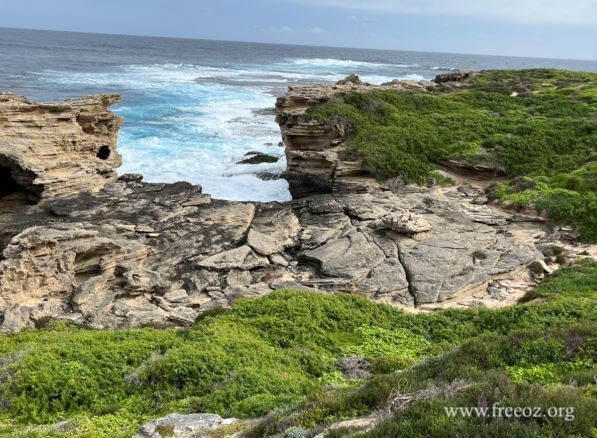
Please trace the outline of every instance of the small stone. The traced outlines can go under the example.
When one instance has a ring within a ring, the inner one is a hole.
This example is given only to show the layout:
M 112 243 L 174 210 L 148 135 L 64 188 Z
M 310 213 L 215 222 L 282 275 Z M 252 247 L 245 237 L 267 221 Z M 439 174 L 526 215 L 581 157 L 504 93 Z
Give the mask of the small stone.
M 143 179 L 143 175 L 139 174 L 129 173 L 128 173 L 121 175 L 118 179 L 119 181 L 126 182 L 141 182 Z
M 225 297 L 224 293 L 220 290 L 211 290 L 213 291 L 208 291 L 206 292 L 208 297 L 216 300 L 225 299 Z
M 198 317 L 198 313 L 192 309 L 185 307 L 180 307 L 170 311 L 172 312 L 168 315 L 168 319 L 187 325 L 192 325 Z
M 248 245 L 260 254 L 267 256 L 274 253 L 281 251 L 283 248 L 283 244 L 270 236 L 259 232 L 253 229 L 251 229 L 248 234 L 247 241 Z
M 227 277 L 226 281 L 229 287 L 234 288 L 238 288 L 245 287 L 251 284 L 252 280 L 252 276 L 251 276 L 250 272 L 236 269 L 232 269 L 229 273 Z
M 165 294 L 164 297 L 167 301 L 172 302 L 179 302 L 184 301 L 188 299 L 188 295 L 186 291 L 183 289 L 176 289 L 178 290 L 173 290 Z
M 284 267 L 288 267 L 289 263 L 282 255 L 278 254 L 273 254 L 269 256 L 270 261 L 274 264 L 279 265 Z
M 152 233 L 156 231 L 152 228 L 146 225 L 139 225 L 136 227 L 136 231 L 140 233 Z

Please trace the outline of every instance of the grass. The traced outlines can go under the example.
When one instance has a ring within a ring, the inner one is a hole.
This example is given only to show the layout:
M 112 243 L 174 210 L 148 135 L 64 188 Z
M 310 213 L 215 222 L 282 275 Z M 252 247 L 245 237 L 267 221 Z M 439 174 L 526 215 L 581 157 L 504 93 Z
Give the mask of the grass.
M 55 321 L 45 329 L 0 336 L 0 434 L 11 436 L 18 430 L 26 436 L 52 436 L 56 423 L 61 422 L 67 436 L 131 436 L 143 421 L 172 412 L 214 412 L 226 417 L 253 418 L 290 408 L 293 426 L 314 429 L 336 418 L 345 418 L 376 409 L 395 386 L 396 370 L 405 370 L 424 359 L 440 357 L 443 364 L 427 371 L 429 377 L 412 379 L 417 389 L 437 378 L 432 373 L 440 373 L 447 380 L 465 377 L 482 381 L 483 373 L 498 369 L 500 378 L 510 386 L 563 383 L 572 377 L 585 386 L 594 369 L 594 350 L 579 349 L 568 355 L 565 330 L 577 330 L 589 342 L 593 342 L 587 332 L 596 328 L 586 324 L 596 320 L 597 262 L 586 261 L 575 268 L 561 270 L 536 291 L 548 301 L 541 304 L 526 304 L 499 310 L 475 309 L 412 314 L 350 294 L 327 295 L 313 292 L 279 291 L 261 298 L 238 300 L 230 311 L 216 311 L 188 329 L 94 331 Z M 366 381 L 345 379 L 337 367 L 339 358 L 358 356 L 372 364 L 373 377 Z M 467 364 L 448 353 L 461 344 L 461 349 L 481 349 L 477 355 L 466 353 Z M 478 367 L 488 347 L 487 370 Z M 275 421 L 266 427 L 279 427 Z
M 425 184 L 430 180 L 441 163 L 451 160 L 484 166 L 512 177 L 523 177 L 538 184 L 536 190 L 529 189 L 520 194 L 513 184 L 498 193 L 504 199 L 517 199 L 521 205 L 549 210 L 555 223 L 567 223 L 579 229 L 587 240 L 595 240 L 595 186 L 597 182 L 594 160 L 597 152 L 597 73 L 581 73 L 558 70 L 536 69 L 520 71 L 489 71 L 470 79 L 467 86 L 456 89 L 440 86 L 428 93 L 387 90 L 341 94 L 309 111 L 310 116 L 322 123 L 341 123 L 346 126 L 352 148 L 360 154 L 364 168 L 380 178 L 400 176 L 407 182 Z M 513 90 L 520 94 L 512 97 Z
M 597 262 L 586 260 L 574 267 L 560 270 L 543 283 L 532 295 L 548 299 L 544 304 L 526 305 L 498 310 L 481 310 L 473 317 L 471 311 L 456 311 L 460 321 L 446 327 L 449 339 L 462 339 L 462 343 L 453 349 L 444 344 L 441 353 L 427 357 L 413 366 L 398 371 L 374 376 L 358 387 L 321 391 L 293 408 L 278 410 L 265 418 L 246 436 L 259 437 L 281 433 L 289 427 L 308 429 L 311 433 L 303 436 L 313 436 L 334 422 L 377 412 L 379 421 L 372 431 L 354 435 L 368 437 L 418 437 L 422 436 L 497 437 L 594 436 L 597 425 L 594 413 L 597 408 L 595 385 L 597 350 L 597 321 L 594 314 L 579 318 L 577 322 L 551 321 L 546 325 L 545 314 L 538 318 L 529 318 L 528 310 L 544 309 L 585 298 L 594 302 L 597 291 Z M 445 409 L 461 407 L 490 408 L 496 403 L 503 407 L 530 407 L 541 408 L 542 418 L 483 418 L 476 416 L 448 416 Z M 479 335 L 466 336 L 452 333 L 458 324 L 469 325 L 473 320 Z M 389 402 L 398 394 L 412 398 L 412 402 L 402 409 L 389 409 Z M 329 431 L 326 437 L 345 437 L 356 431 L 347 429 Z M 424 318 L 433 324 L 435 318 L 441 318 L 441 313 L 414 316 Z M 561 408 L 558 415 L 549 416 L 555 406 Z M 459 385 L 463 388 L 458 392 L 445 389 Z

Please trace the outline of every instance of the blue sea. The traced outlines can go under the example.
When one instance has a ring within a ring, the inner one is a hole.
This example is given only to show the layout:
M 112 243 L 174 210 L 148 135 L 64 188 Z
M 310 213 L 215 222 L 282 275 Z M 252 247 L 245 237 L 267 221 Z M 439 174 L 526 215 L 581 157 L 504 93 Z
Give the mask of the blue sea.
M 370 83 L 380 83 L 395 79 L 431 79 L 437 74 L 459 69 L 478 69 L 553 67 L 597 72 L 597 62 L 590 61 L 540 59 L 301 46 L 59 32 L 7 29 L 0 29 L 0 91 L 10 91 L 37 101 L 59 100 L 97 93 L 120 93 L 125 100 L 112 108 L 126 119 L 119 138 L 119 149 L 124 158 L 120 173 L 142 173 L 146 181 L 171 182 L 183 180 L 202 185 L 205 192 L 222 199 L 263 201 L 291 199 L 284 179 L 264 181 L 256 176 L 257 172 L 281 173 L 286 166 L 280 133 L 273 110 L 276 98 L 292 85 L 336 81 L 354 72 Z M 254 165 L 236 164 L 248 151 L 259 151 L 279 156 L 278 163 Z

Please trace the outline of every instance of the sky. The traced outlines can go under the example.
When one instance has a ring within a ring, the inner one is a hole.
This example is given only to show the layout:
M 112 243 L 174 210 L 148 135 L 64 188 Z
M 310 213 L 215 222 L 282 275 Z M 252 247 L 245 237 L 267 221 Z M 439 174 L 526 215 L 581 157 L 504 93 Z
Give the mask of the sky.
M 0 0 L 0 27 L 23 28 L 242 41 L 440 52 L 597 60 L 597 0 L 302 0 L 22 0 L 14 1 Z

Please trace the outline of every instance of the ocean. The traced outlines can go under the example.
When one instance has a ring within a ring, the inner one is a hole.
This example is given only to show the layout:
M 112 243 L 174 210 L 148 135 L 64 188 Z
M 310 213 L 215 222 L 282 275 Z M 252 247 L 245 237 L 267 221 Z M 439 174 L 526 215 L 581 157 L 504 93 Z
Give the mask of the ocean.
M 264 181 L 255 175 L 260 172 L 281 173 L 286 165 L 279 131 L 273 110 L 276 98 L 292 85 L 338 81 L 353 72 L 369 83 L 380 83 L 395 79 L 431 79 L 437 74 L 460 69 L 485 69 L 551 67 L 597 72 L 597 62 L 379 50 L 301 46 L 164 38 L 6 29 L 0 29 L 0 91 L 9 91 L 36 101 L 59 100 L 97 93 L 120 93 L 125 100 L 112 109 L 127 119 L 119 137 L 119 149 L 124 158 L 119 173 L 140 173 L 150 182 L 188 181 L 200 185 L 215 198 L 242 201 L 279 201 L 291 199 L 284 179 Z M 277 163 L 255 165 L 237 164 L 248 151 L 259 151 L 281 157 Z

